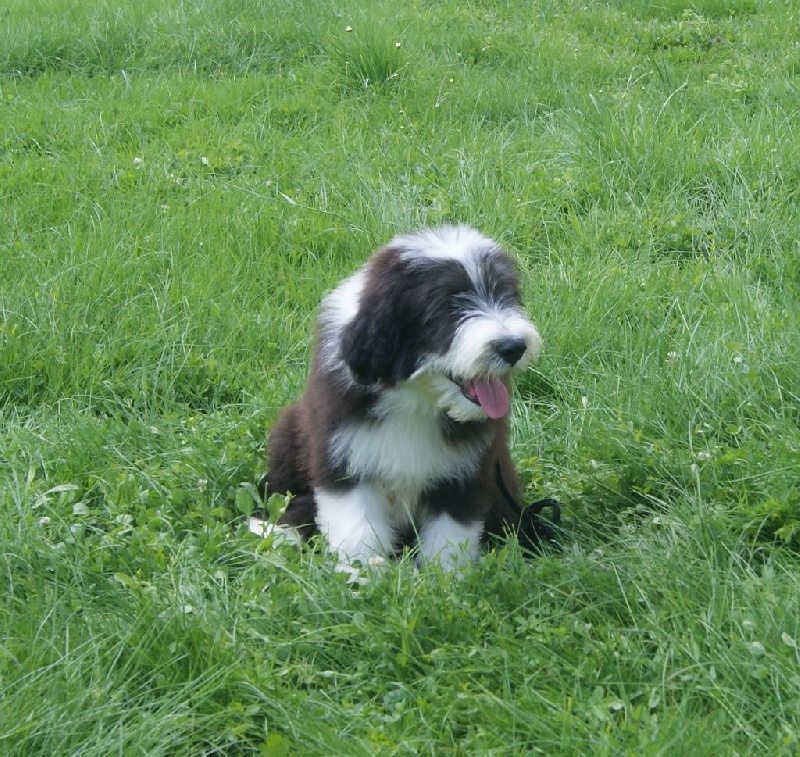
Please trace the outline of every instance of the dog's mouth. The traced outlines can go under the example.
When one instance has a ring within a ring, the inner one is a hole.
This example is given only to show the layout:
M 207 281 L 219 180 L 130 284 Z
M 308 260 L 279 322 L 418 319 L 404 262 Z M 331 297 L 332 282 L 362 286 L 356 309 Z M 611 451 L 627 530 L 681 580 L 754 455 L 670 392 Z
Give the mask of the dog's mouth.
M 509 392 L 505 383 L 497 378 L 459 380 L 453 377 L 448 377 L 459 388 L 464 397 L 474 404 L 479 406 L 491 419 L 498 419 L 504 417 L 509 412 L 510 402 Z

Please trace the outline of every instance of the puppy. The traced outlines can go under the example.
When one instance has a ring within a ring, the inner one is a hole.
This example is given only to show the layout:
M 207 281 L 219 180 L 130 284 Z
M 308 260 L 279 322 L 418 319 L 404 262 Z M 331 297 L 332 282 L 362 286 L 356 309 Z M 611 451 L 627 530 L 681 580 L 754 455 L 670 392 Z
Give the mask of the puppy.
M 542 340 L 523 309 L 516 266 L 495 242 L 467 226 L 445 226 L 396 237 L 323 300 L 317 320 L 316 345 L 305 392 L 298 402 L 283 410 L 269 436 L 265 495 L 290 492 L 293 496 L 278 525 L 294 527 L 304 539 L 318 530 L 345 563 L 393 555 L 407 545 L 416 545 L 421 562 L 438 559 L 447 570 L 478 556 L 483 539 L 516 527 L 520 519 L 500 492 L 519 500 L 520 486 L 508 449 L 511 375 L 527 366 L 540 350 Z

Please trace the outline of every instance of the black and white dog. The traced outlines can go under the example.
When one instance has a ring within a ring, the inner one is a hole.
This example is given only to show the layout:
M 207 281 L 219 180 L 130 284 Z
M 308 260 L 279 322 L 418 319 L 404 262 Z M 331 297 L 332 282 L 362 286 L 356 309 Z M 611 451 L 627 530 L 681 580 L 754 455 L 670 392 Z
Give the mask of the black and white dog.
M 420 560 L 439 559 L 446 569 L 477 556 L 484 537 L 515 527 L 519 519 L 500 494 L 499 485 L 519 501 L 520 485 L 508 451 L 510 375 L 528 365 L 542 346 L 538 332 L 524 312 L 515 264 L 493 241 L 467 226 L 447 226 L 396 237 L 324 299 L 318 318 L 316 345 L 306 389 L 301 399 L 283 411 L 269 436 L 266 495 L 290 492 L 293 496 L 279 524 L 296 528 L 304 538 L 319 530 L 344 562 L 368 561 L 416 543 Z

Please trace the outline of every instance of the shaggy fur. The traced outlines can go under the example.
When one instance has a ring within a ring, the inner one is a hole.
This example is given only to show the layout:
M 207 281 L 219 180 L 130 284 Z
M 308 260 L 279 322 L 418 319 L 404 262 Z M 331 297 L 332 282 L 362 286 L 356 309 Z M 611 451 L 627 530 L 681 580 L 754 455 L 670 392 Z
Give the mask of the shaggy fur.
M 422 560 L 439 559 L 446 568 L 477 556 L 482 539 L 517 526 L 518 517 L 500 495 L 495 478 L 498 463 L 507 488 L 518 501 L 521 488 L 508 449 L 511 372 L 526 367 L 541 347 L 539 335 L 523 310 L 515 264 L 494 242 L 470 228 L 461 226 L 431 229 L 395 238 L 323 300 L 317 322 L 316 346 L 306 389 L 300 400 L 283 411 L 269 435 L 266 495 L 291 492 L 293 497 L 279 524 L 296 528 L 305 539 L 319 530 L 344 561 L 366 560 L 391 554 L 414 543 Z

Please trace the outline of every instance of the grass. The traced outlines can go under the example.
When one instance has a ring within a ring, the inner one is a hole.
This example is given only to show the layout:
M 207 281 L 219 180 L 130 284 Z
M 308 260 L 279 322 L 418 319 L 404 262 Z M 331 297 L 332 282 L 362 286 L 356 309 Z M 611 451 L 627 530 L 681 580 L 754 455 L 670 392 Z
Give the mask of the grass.
M 452 2 L 423 6 L 266 0 L 120 3 L 7 0 L 0 11 L 0 527 L 0 748 L 7 755 L 60 754 L 795 754 L 800 746 L 800 594 L 797 577 L 800 536 L 800 247 L 798 240 L 800 25 L 792 4 L 767 0 L 708 0 L 700 3 Z M 264 431 L 304 383 L 313 311 L 322 293 L 398 230 L 449 221 L 470 222 L 502 241 L 521 261 L 529 309 L 545 340 L 545 354 L 517 385 L 513 450 L 531 497 L 558 496 L 567 526 L 564 553 L 526 561 L 513 541 L 490 552 L 458 578 L 400 563 L 358 589 L 343 583 L 324 554 L 262 544 L 241 526 L 259 472 Z

